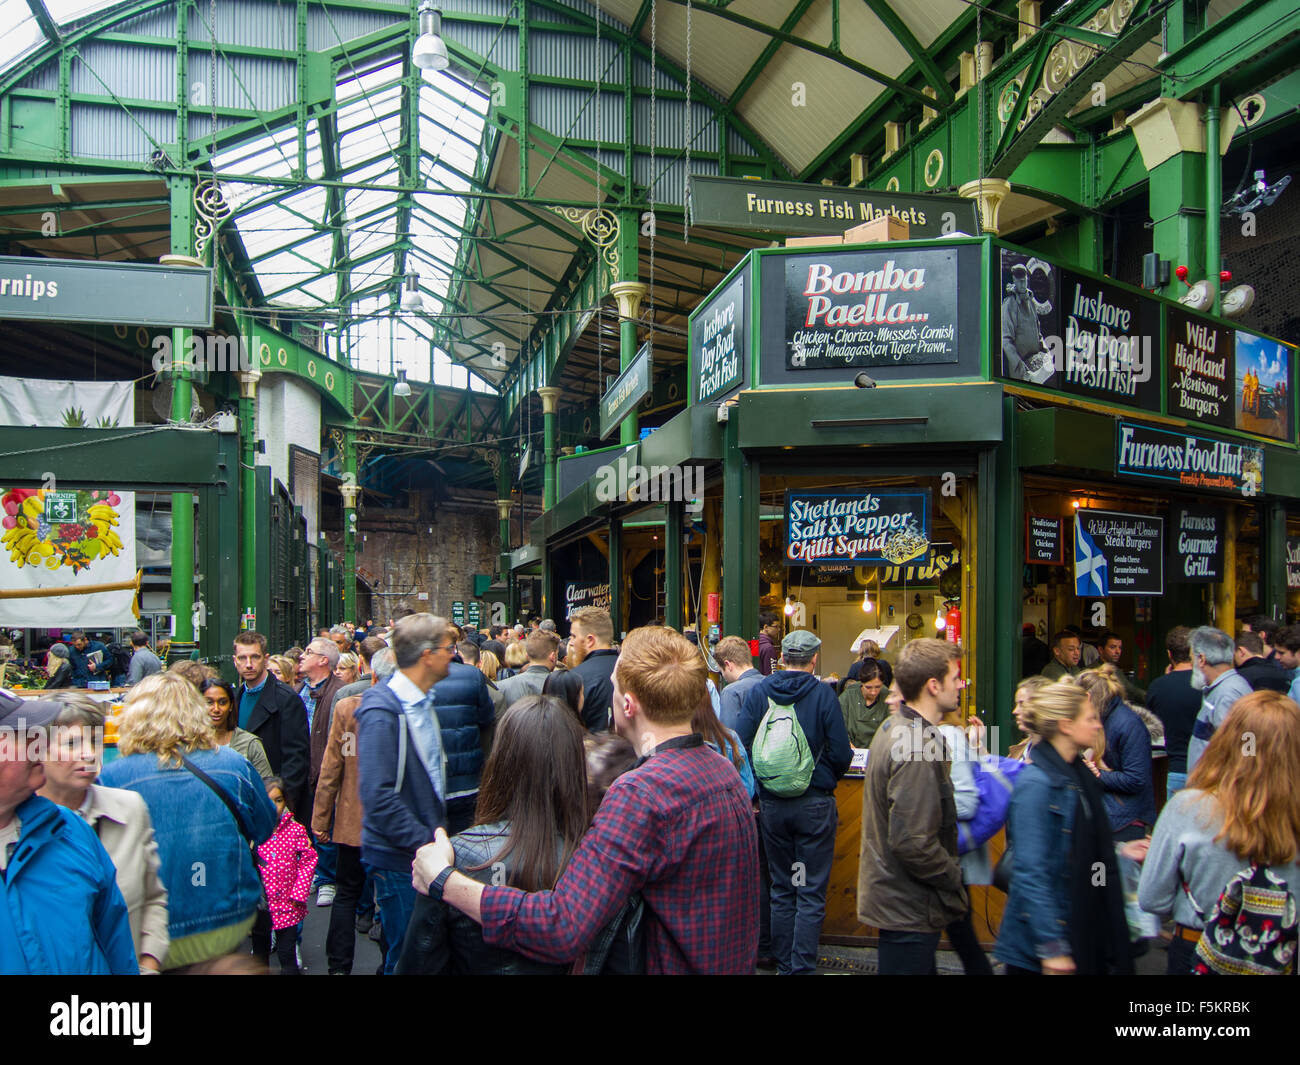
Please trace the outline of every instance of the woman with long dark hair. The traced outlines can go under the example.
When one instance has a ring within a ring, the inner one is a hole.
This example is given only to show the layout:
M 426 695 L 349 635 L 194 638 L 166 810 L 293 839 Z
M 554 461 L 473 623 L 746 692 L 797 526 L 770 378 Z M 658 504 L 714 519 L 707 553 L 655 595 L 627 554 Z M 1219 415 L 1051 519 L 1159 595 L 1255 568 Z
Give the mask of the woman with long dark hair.
M 584 703 L 584 684 L 581 676 L 571 670 L 552 671 L 545 679 L 542 690 L 542 694 L 553 696 L 563 701 L 574 713 L 576 718 L 585 729 L 585 722 L 582 714 Z
M 746 748 L 737 733 L 723 725 L 712 706 L 711 699 L 705 698 L 697 708 L 691 723 L 693 731 L 699 733 L 707 744 L 733 764 L 752 800 L 757 797 L 756 785 Z
M 207 678 L 200 683 L 199 689 L 206 702 L 216 741 L 219 746 L 229 746 L 250 761 L 264 782 L 273 779 L 275 775 L 259 738 L 254 734 L 238 727 L 238 706 L 233 687 L 222 679 Z
M 494 744 L 483 770 L 474 825 L 453 838 L 457 870 L 484 883 L 501 883 L 528 891 L 552 890 L 586 830 L 590 817 L 582 726 L 571 707 L 555 696 L 535 695 L 516 700 L 497 722 Z M 479 924 L 437 899 L 421 894 L 417 898 L 396 972 L 402 974 L 542 974 L 567 972 L 568 966 L 536 962 L 520 954 L 486 945 Z

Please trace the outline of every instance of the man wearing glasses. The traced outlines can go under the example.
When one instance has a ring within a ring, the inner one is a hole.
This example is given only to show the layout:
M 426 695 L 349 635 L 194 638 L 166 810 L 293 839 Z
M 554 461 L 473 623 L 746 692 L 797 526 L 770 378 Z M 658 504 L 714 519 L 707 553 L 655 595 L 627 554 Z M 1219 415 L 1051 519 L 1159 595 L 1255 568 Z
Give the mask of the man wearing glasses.
M 440 727 L 432 705 L 434 684 L 447 676 L 455 647 L 445 619 L 426 613 L 408 615 L 396 623 L 390 640 L 398 668 L 388 683 L 367 690 L 356 713 L 362 825 L 361 859 L 374 870 L 376 890 L 388 950 L 384 973 L 393 974 L 416 898 L 410 872 L 416 850 L 434 839 L 437 828 L 445 827 L 446 761 Z

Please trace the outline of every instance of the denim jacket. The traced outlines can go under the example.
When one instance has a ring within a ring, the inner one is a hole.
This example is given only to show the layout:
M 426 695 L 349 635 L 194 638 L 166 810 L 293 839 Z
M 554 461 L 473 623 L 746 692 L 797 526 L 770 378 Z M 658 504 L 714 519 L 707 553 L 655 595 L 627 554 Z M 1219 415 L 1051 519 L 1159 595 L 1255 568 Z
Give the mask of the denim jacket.
M 253 864 L 249 846 L 226 805 L 204 782 L 181 766 L 160 763 L 155 753 L 124 755 L 103 769 L 100 784 L 135 791 L 147 801 L 161 860 L 160 874 L 168 893 L 169 933 L 171 940 L 228 927 L 254 915 L 262 894 L 261 879 Z M 244 757 L 228 747 L 190 752 L 187 757 L 224 789 L 240 809 L 256 844 L 264 843 L 274 831 L 279 817 L 257 772 Z
M 1072 954 L 1069 932 L 1071 887 L 1069 853 L 1081 795 L 1060 764 L 1060 758 L 1040 757 L 1039 750 L 1050 745 L 1040 744 L 1035 750 L 1035 758 L 1018 777 L 1011 801 L 1008 823 L 1009 844 L 1014 848 L 1012 878 L 994 954 L 997 960 L 1026 969 L 1037 970 L 1045 958 Z

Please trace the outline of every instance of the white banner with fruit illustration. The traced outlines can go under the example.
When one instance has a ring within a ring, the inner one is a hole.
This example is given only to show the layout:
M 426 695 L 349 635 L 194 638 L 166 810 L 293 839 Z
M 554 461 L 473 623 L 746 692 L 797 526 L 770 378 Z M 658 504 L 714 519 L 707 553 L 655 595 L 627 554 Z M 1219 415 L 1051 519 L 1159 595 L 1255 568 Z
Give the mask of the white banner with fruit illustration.
M 93 489 L 63 489 L 53 478 L 45 488 L 0 488 L 0 589 L 11 592 L 130 583 L 136 578 L 135 505 L 133 493 L 115 491 L 111 485 Z M 79 382 L 0 377 L 0 424 L 68 428 L 116 428 L 134 425 L 132 382 Z M 7 627 L 61 628 L 135 626 L 135 589 L 127 589 L 41 597 L 0 598 L 0 625 Z

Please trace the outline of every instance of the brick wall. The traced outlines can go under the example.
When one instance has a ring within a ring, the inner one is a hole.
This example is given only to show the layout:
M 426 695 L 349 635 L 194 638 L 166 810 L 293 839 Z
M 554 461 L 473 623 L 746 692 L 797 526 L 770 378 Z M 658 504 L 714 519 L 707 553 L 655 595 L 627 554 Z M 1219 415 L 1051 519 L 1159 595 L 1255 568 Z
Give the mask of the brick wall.
M 480 507 L 461 503 L 442 503 L 435 517 L 416 518 L 412 511 L 368 508 L 359 526 L 357 559 L 358 569 L 373 575 L 374 617 L 381 622 L 399 608 L 450 615 L 453 600 L 469 601 L 473 596 L 473 574 L 495 572 L 497 548 L 492 545 L 498 530 L 494 505 Z M 328 530 L 325 535 L 332 549 L 342 558 L 342 534 Z M 428 600 L 418 599 L 419 592 L 428 592 Z

